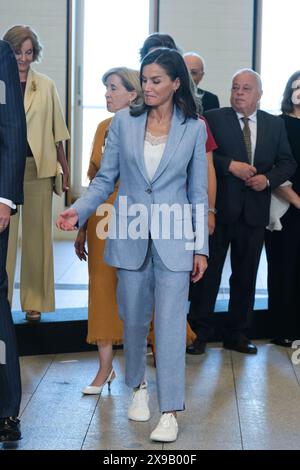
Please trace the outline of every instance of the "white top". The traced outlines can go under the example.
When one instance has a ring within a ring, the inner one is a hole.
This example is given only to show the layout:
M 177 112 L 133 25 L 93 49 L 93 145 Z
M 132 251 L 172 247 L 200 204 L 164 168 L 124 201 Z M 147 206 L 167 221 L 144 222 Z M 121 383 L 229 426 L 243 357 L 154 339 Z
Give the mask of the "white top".
M 147 173 L 150 181 L 152 181 L 154 175 L 157 169 L 162 158 L 168 135 L 157 137 L 153 136 L 150 132 L 147 131 L 145 136 L 144 147 L 144 160 Z
M 279 196 L 273 192 L 271 194 L 270 215 L 269 220 L 269 224 L 266 228 L 271 231 L 279 231 L 283 228 L 280 220 L 282 216 L 286 213 L 290 206 L 290 203 Z M 281 187 L 288 186 L 292 186 L 292 184 L 289 180 L 280 185 Z
M 248 116 L 249 122 L 248 120 L 250 130 L 251 138 L 251 152 L 252 154 L 251 165 L 253 165 L 256 145 L 257 133 L 257 112 L 255 111 L 252 115 Z M 242 118 L 246 117 L 242 114 L 237 112 L 237 117 L 238 117 L 241 128 L 243 130 L 245 124 L 244 123 L 242 119 Z

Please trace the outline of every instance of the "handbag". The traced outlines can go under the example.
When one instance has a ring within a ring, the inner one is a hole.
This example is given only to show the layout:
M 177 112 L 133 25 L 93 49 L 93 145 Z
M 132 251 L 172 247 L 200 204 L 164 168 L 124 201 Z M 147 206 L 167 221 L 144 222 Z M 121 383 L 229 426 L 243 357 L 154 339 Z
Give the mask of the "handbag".
M 54 178 L 53 187 L 53 189 L 54 193 L 58 196 L 62 196 L 63 192 L 63 172 L 61 164 L 58 162 L 57 161 L 56 174 Z

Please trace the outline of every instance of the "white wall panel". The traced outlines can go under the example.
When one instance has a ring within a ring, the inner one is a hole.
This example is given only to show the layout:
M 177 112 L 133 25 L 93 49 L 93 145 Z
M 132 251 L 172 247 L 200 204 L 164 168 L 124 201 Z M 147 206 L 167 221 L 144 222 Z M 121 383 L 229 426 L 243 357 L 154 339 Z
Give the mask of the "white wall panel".
M 160 32 L 166 32 L 172 35 L 184 52 L 193 50 L 204 57 L 206 65 L 206 74 L 202 82 L 203 87 L 218 94 L 222 105 L 228 105 L 228 101 L 231 78 L 233 74 L 238 68 L 251 67 L 252 63 L 253 19 L 253 0 L 160 0 L 160 9 L 159 26 Z

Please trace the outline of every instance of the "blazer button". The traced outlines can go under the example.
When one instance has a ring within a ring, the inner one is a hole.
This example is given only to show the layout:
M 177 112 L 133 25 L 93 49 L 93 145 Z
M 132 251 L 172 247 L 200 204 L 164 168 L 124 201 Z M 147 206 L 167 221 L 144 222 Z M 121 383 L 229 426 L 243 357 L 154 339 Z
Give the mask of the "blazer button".
M 151 188 L 147 188 L 146 191 L 146 193 L 151 194 L 152 193 L 152 189 Z

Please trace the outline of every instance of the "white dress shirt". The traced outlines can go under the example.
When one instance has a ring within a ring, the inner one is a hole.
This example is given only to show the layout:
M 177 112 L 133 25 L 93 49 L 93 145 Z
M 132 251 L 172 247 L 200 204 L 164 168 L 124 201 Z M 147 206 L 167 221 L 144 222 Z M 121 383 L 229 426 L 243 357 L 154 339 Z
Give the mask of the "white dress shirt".
M 0 196 L 0 203 L 2 203 L 8 206 L 12 209 L 16 209 L 16 205 L 14 204 L 13 203 L 13 202 L 5 198 L 1 198 Z
M 257 111 L 255 111 L 252 115 L 248 116 L 249 122 L 248 120 L 250 130 L 251 138 L 251 151 L 252 155 L 251 164 L 252 166 L 254 162 L 254 157 L 256 145 L 257 133 Z M 245 124 L 244 123 L 242 119 L 245 117 L 243 114 L 237 112 L 237 117 L 238 117 L 241 128 L 243 130 Z

